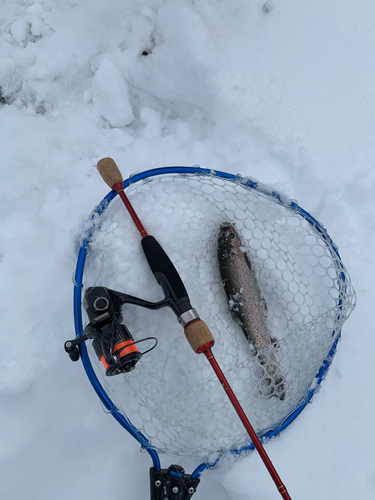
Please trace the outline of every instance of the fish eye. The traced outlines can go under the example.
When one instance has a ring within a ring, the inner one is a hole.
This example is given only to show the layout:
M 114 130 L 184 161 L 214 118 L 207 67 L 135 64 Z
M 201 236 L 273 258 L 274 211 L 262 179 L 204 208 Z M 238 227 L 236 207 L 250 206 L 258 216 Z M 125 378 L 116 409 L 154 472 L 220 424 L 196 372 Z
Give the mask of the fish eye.
M 230 233 L 229 237 L 233 239 L 235 237 L 234 233 Z

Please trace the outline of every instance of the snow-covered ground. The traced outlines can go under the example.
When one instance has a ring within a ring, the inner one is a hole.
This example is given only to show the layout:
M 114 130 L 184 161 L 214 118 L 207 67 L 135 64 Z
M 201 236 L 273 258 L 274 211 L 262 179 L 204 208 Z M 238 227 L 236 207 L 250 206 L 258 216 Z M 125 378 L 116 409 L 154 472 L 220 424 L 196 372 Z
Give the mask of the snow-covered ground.
M 265 446 L 293 500 L 372 499 L 375 493 L 375 458 L 373 376 L 375 344 L 372 325 L 375 233 L 373 194 L 375 146 L 375 3 L 371 0 L 297 2 L 293 0 L 261 0 L 229 2 L 224 0 L 127 0 L 47 0 L 39 2 L 0 0 L 0 81 L 1 195 L 0 256 L 0 370 L 0 498 L 39 500 L 125 499 L 148 498 L 148 456 L 101 407 L 79 363 L 72 364 L 63 349 L 63 342 L 73 336 L 72 281 L 80 232 L 90 212 L 108 191 L 95 169 L 98 159 L 109 155 L 117 161 L 124 175 L 163 165 L 193 165 L 249 175 L 287 194 L 324 224 L 338 247 L 358 295 L 358 305 L 345 328 L 333 365 L 314 402 L 278 437 Z M 205 473 L 195 498 L 221 500 L 270 500 L 279 496 L 259 457 L 254 453 L 226 467 Z M 190 472 L 198 462 L 183 457 L 181 464 Z M 176 459 L 162 456 L 163 467 Z

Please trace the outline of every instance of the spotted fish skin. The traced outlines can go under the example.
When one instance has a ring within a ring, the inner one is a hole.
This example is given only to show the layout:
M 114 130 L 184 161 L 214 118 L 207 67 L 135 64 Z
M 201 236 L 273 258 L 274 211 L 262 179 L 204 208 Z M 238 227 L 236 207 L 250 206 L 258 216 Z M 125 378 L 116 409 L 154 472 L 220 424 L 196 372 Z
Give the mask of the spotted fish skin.
M 253 349 L 253 353 L 257 355 L 260 364 L 259 371 L 261 380 L 261 394 L 267 398 L 275 396 L 282 400 L 285 398 L 284 377 L 280 373 L 275 356 L 275 343 L 271 338 L 267 326 L 267 306 L 259 288 L 255 274 L 237 231 L 231 223 L 223 223 L 220 228 L 218 243 L 218 261 L 222 282 L 227 296 L 229 308 L 233 319 L 240 325 L 246 337 Z

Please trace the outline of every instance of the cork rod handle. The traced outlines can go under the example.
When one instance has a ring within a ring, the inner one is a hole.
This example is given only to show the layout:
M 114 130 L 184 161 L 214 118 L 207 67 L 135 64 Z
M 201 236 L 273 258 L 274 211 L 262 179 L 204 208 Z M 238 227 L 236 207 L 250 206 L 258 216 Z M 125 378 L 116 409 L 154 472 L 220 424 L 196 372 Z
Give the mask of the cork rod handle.
M 119 169 L 117 165 L 113 159 L 108 157 L 100 160 L 97 165 L 98 170 L 103 179 L 111 189 L 112 189 L 115 184 L 119 183 L 123 184 L 123 178 Z
M 198 353 L 202 352 L 208 348 L 213 346 L 215 342 L 213 336 L 205 322 L 201 320 L 199 320 L 192 323 L 185 328 L 184 332 L 187 339 L 194 352 Z

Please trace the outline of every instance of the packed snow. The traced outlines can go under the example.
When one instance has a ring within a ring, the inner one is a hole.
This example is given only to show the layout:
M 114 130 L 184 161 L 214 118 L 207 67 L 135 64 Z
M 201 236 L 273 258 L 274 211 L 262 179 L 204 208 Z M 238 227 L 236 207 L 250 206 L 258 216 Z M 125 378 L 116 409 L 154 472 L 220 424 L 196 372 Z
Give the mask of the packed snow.
M 109 190 L 95 170 L 99 158 L 114 157 L 124 176 L 163 165 L 194 165 L 252 177 L 294 199 L 326 226 L 351 277 L 358 296 L 358 306 L 347 323 L 332 366 L 318 394 L 292 425 L 265 446 L 293 500 L 371 499 L 375 492 L 375 439 L 371 430 L 375 414 L 372 398 L 374 337 L 372 333 L 374 224 L 375 96 L 374 92 L 375 6 L 372 1 L 297 2 L 293 1 L 147 0 L 143 2 L 113 0 L 1 1 L 0 77 L 1 183 L 2 218 L 0 228 L 1 325 L 0 348 L 0 491 L 2 498 L 40 500 L 149 498 L 149 455 L 139 452 L 139 445 L 103 410 L 79 363 L 73 364 L 63 350 L 64 341 L 73 337 L 72 280 L 80 240 L 89 214 Z M 195 498 L 222 500 L 269 500 L 280 496 L 256 452 L 203 474 Z M 189 473 L 200 463 L 193 457 L 181 457 L 180 463 Z M 176 457 L 161 455 L 163 468 L 176 461 Z

